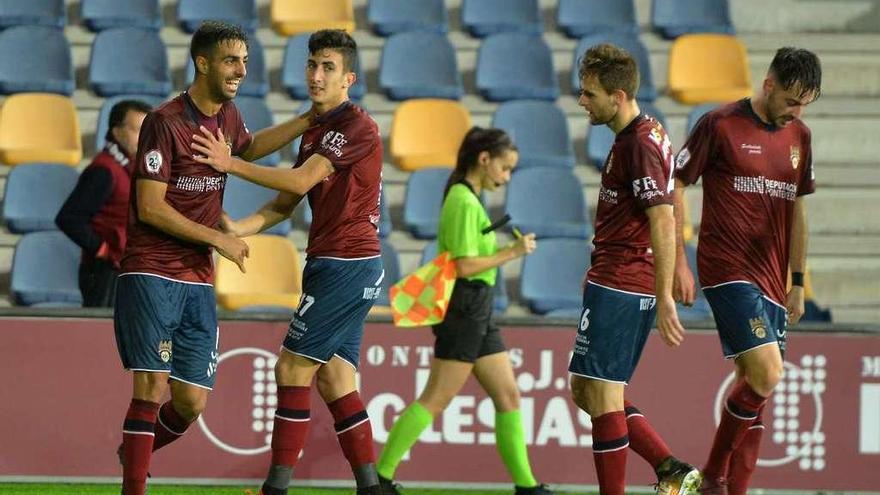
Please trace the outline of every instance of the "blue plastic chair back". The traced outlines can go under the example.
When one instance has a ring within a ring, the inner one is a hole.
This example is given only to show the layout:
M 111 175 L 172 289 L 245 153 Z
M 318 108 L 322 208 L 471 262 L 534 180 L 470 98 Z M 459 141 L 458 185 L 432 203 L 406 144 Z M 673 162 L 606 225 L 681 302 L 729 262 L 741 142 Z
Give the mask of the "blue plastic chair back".
M 589 264 L 590 246 L 586 241 L 574 239 L 547 239 L 541 241 L 538 249 L 524 258 L 521 275 L 520 290 L 523 301 L 533 313 L 542 314 L 561 309 L 580 309 L 582 305 L 582 281 Z
M 0 93 L 7 94 L 22 92 L 39 92 L 72 95 L 75 88 L 75 80 L 70 46 L 62 30 L 56 28 L 39 26 L 18 26 L 0 32 Z
M 444 34 L 411 31 L 393 35 L 386 40 L 382 52 L 379 74 L 379 82 L 382 89 L 391 100 L 403 100 L 413 98 L 434 98 L 459 99 L 464 92 L 460 73 L 456 62 L 455 51 L 452 45 Z
M 543 33 L 543 24 L 538 0 L 464 0 L 461 9 L 462 27 L 472 35 L 478 37 L 484 37 L 503 32 L 513 31 L 524 32 L 537 35 Z
M 60 231 L 30 233 L 21 238 L 16 246 L 12 262 L 10 292 L 14 304 L 28 306 L 34 305 L 49 306 L 77 306 L 82 304 L 82 298 L 78 284 L 78 271 L 81 254 L 81 249 Z
M 569 38 L 579 38 L 600 32 L 619 31 L 634 35 L 638 35 L 639 29 L 636 18 L 634 0 L 559 0 L 557 15 L 557 25 Z
M 660 35 L 668 39 L 673 39 L 684 34 L 699 33 L 711 33 L 734 34 L 734 29 L 731 19 L 727 0 L 652 0 L 652 25 Z
M 87 28 L 94 32 L 106 29 L 130 27 L 159 30 L 162 26 L 162 16 L 158 0 L 82 0 L 80 11 L 81 18 Z
M 507 188 L 505 206 L 506 210 L 511 217 L 511 224 L 524 233 L 533 232 L 540 238 L 568 237 L 572 238 L 587 239 L 592 235 L 592 231 L 582 185 L 570 169 L 545 167 L 536 167 L 518 171 L 513 174 Z
M 240 219 L 252 214 L 269 201 L 277 196 L 278 192 L 233 176 L 229 174 L 225 187 L 223 202 L 224 211 L 235 220 Z M 291 222 L 288 218 L 262 233 L 285 236 L 290 232 L 292 227 Z
M 124 94 L 145 94 L 166 97 L 172 88 L 169 66 L 165 46 L 158 33 L 152 30 L 133 28 L 118 28 L 105 30 L 98 33 L 93 41 L 89 69 L 89 79 L 93 90 L 100 96 L 106 97 Z
M 492 35 L 483 40 L 478 52 L 476 75 L 476 85 L 482 96 L 489 101 L 505 101 L 513 99 L 532 99 L 555 100 L 559 95 L 558 84 L 553 66 L 552 53 L 541 36 L 522 33 L 509 32 Z
M 249 31 L 256 31 L 259 23 L 257 9 L 255 0 L 179 0 L 177 12 L 179 21 L 182 29 L 189 33 L 195 32 L 203 21 L 210 20 L 222 21 L 240 26 Z
M 42 26 L 58 28 L 64 28 L 67 18 L 64 0 L 0 0 L 0 30 L 15 26 Z
M 518 148 L 519 156 L 518 170 L 534 166 L 548 166 L 572 168 L 576 160 L 565 114 L 555 103 L 539 100 L 516 100 L 500 104 L 493 116 L 492 127 L 504 129 L 509 135 Z
M 446 33 L 448 29 L 448 17 L 446 8 L 443 0 L 370 0 L 367 9 L 367 18 L 374 32 L 381 36 L 389 36 L 400 32 L 417 30 L 422 31 L 429 31 L 439 33 Z
M 66 165 L 52 164 L 23 164 L 13 168 L 6 181 L 3 205 L 3 214 L 7 228 L 14 233 L 24 233 L 47 230 L 57 230 L 55 218 L 61 207 L 76 185 L 79 176 L 76 169 Z
M 414 237 L 421 239 L 432 239 L 436 237 L 443 200 L 443 192 L 447 181 L 452 169 L 445 167 L 419 169 L 411 173 L 408 179 L 404 200 L 403 213 L 403 219 L 405 227 Z

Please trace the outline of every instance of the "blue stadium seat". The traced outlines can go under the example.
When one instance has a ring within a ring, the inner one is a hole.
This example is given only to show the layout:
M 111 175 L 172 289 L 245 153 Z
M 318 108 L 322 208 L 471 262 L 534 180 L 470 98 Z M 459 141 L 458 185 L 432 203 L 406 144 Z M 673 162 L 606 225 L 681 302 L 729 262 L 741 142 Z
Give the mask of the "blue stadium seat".
M 727 0 L 653 0 L 651 18 L 654 29 L 662 36 L 667 39 L 673 39 L 684 34 L 699 33 L 711 33 L 734 34 L 735 32 L 731 19 Z
M 479 48 L 476 71 L 476 85 L 483 98 L 492 101 L 504 101 L 514 99 L 534 99 L 555 100 L 559 95 L 558 85 L 553 66 L 552 54 L 548 46 L 541 36 L 522 33 L 509 32 L 492 35 L 483 40 Z
M 589 126 L 586 142 L 587 152 L 587 156 L 590 162 L 597 170 L 602 171 L 605 165 L 605 161 L 616 137 L 609 127 L 604 125 L 596 126 Z M 666 128 L 666 122 L 665 115 L 654 105 L 650 103 L 639 101 L 640 110 L 660 121 L 661 124 Z
M 546 239 L 539 242 L 538 248 L 523 260 L 520 284 L 520 291 L 523 301 L 533 313 L 544 314 L 553 311 L 567 309 L 572 311 L 582 309 L 582 283 L 584 275 L 589 265 L 590 247 L 586 241 L 575 239 Z
M 686 127 L 686 132 L 688 136 L 701 117 L 707 113 L 719 107 L 720 104 L 712 103 L 711 103 L 694 106 L 688 116 Z
M 507 31 L 518 31 L 537 35 L 543 33 L 543 24 L 538 0 L 463 0 L 461 11 L 462 27 L 474 37 L 484 37 Z
M 419 169 L 410 174 L 407 183 L 403 208 L 403 219 L 406 229 L 415 237 L 421 239 L 432 239 L 436 237 L 443 200 L 443 192 L 447 181 L 452 169 L 444 167 Z
M 29 306 L 35 305 L 48 306 L 81 306 L 82 298 L 78 284 L 78 271 L 81 254 L 81 249 L 60 231 L 30 233 L 21 238 L 16 246 L 12 262 L 10 291 L 14 304 Z
M 0 30 L 15 26 L 42 26 L 62 28 L 66 25 L 66 8 L 63 0 L 0 0 Z
M 263 46 L 255 36 L 249 39 L 248 51 L 247 74 L 240 86 L 237 94 L 240 96 L 247 96 L 263 98 L 267 95 L 270 89 L 269 76 L 268 68 L 265 62 L 265 58 Z M 188 51 L 186 55 L 185 82 L 189 86 L 194 79 L 195 73 L 194 63 Z
M 367 9 L 367 18 L 374 32 L 381 36 L 389 36 L 400 32 L 416 30 L 446 33 L 448 29 L 448 18 L 444 0 L 370 0 Z
M 246 96 L 237 96 L 234 101 L 241 114 L 248 129 L 252 134 L 262 129 L 273 126 L 273 116 L 265 101 L 261 98 Z M 271 166 L 277 166 L 281 160 L 281 154 L 279 150 L 264 157 L 256 161 L 257 164 Z
M 232 218 L 236 220 L 243 218 L 255 212 L 266 203 L 277 196 L 279 192 L 233 176 L 229 174 L 225 187 L 223 206 L 225 212 Z M 288 218 L 262 233 L 285 236 L 292 230 L 291 222 Z
M 17 26 L 0 32 L 0 93 L 7 94 L 26 92 L 58 93 L 71 96 L 75 88 L 75 81 L 70 46 L 62 30 L 56 28 L 37 26 Z
M 158 0 L 82 0 L 80 13 L 82 20 L 88 29 L 94 32 L 113 28 L 132 27 L 159 30 L 162 26 L 162 16 Z
M 3 214 L 7 228 L 14 233 L 23 233 L 46 230 L 56 230 L 55 217 L 63 204 L 75 186 L 78 179 L 78 174 L 75 168 L 66 165 L 54 164 L 24 164 L 15 167 L 11 170 L 6 181 L 3 205 Z
M 505 209 L 511 217 L 511 223 L 524 233 L 534 232 L 538 238 L 563 237 L 587 239 L 591 236 L 592 231 L 582 185 L 570 169 L 559 168 L 536 167 L 518 171 L 513 174 L 506 192 Z
M 611 43 L 628 51 L 635 59 L 639 67 L 640 79 L 639 89 L 636 96 L 639 101 L 654 101 L 657 97 L 657 89 L 653 81 L 653 77 L 648 50 L 636 34 L 621 32 L 604 32 L 582 38 L 579 42 L 574 52 L 571 76 L 572 92 L 578 96 L 580 92 L 579 68 L 581 59 L 588 48 L 601 43 Z
M 382 239 L 381 244 L 381 256 L 385 273 L 382 282 L 382 290 L 375 304 L 381 306 L 389 306 L 390 303 L 389 298 L 391 286 L 401 278 L 398 253 L 392 244 Z
M 155 108 L 163 102 L 164 98 L 153 95 L 118 95 L 105 99 L 99 112 L 95 135 L 95 150 L 100 151 L 105 146 L 105 137 L 108 129 L 110 112 L 115 105 L 121 101 L 128 100 L 137 100 L 145 102 Z
M 308 47 L 308 41 L 310 33 L 289 37 L 285 49 L 282 70 L 282 84 L 292 98 L 299 100 L 305 100 L 309 98 L 307 85 L 305 79 L 305 72 L 309 54 Z M 355 71 L 357 76 L 356 83 L 349 90 L 349 98 L 356 100 L 362 99 L 366 92 L 366 79 L 359 59 Z
M 502 103 L 493 114 L 492 127 L 504 129 L 511 137 L 519 151 L 518 169 L 537 166 L 573 167 L 576 161 L 566 118 L 561 109 L 555 103 L 539 100 L 517 100 Z
M 425 32 L 410 31 L 396 34 L 386 39 L 382 52 L 379 75 L 379 84 L 390 100 L 403 100 L 413 98 L 435 98 L 460 99 L 463 93 L 462 79 L 457 66 L 454 48 L 444 34 Z
M 237 25 L 249 31 L 255 31 L 258 27 L 258 20 L 257 9 L 255 0 L 179 0 L 177 13 L 181 28 L 188 33 L 194 33 L 202 22 L 208 20 L 222 21 Z
M 493 310 L 497 313 L 503 313 L 509 305 L 509 298 L 503 275 L 503 267 L 498 267 L 498 272 L 496 276 L 496 283 L 494 287 L 493 298 Z M 436 239 L 426 244 L 423 250 L 420 262 L 420 266 L 426 264 L 437 256 L 437 243 Z
M 595 34 L 599 32 L 617 31 L 638 36 L 639 29 L 635 14 L 635 8 L 633 0 L 559 0 L 557 15 L 557 25 L 569 38 L 579 38 Z
M 118 28 L 101 31 L 95 37 L 92 46 L 89 68 L 89 79 L 94 93 L 105 97 L 123 94 L 145 94 L 165 97 L 172 89 L 168 60 L 164 44 L 156 31 L 136 28 Z

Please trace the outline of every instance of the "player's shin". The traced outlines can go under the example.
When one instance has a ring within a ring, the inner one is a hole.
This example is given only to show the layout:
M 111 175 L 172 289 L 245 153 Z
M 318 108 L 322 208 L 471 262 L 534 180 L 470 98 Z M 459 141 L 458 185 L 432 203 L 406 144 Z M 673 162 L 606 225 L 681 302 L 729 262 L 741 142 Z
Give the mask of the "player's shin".
M 276 411 L 273 424 L 272 449 L 272 462 L 261 492 L 265 495 L 285 495 L 291 479 L 294 466 L 306 441 L 310 420 L 310 387 L 296 386 L 279 386 L 278 391 L 278 407 Z
M 343 452 L 353 471 L 358 489 L 368 488 L 379 485 L 378 475 L 376 471 L 371 424 L 363 403 L 358 392 L 354 391 L 327 404 L 334 419 L 337 437 Z

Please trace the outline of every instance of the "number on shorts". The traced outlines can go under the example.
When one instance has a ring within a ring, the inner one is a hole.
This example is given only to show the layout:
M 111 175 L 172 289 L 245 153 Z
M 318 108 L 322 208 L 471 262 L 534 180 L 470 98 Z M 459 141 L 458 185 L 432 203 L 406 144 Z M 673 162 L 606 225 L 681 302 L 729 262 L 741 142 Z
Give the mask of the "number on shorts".
M 581 331 L 586 331 L 588 327 L 589 323 L 589 318 L 590 308 L 587 308 L 583 311 L 579 327 Z
M 314 297 L 303 293 L 297 312 L 300 316 L 304 316 L 307 310 L 313 305 L 315 301 Z

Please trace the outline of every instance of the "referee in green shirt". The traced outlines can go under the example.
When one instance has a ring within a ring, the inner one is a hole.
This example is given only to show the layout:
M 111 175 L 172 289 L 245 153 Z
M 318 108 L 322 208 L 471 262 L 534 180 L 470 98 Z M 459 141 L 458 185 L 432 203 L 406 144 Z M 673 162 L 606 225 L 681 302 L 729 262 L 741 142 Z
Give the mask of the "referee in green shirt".
M 534 234 L 520 235 L 512 245 L 498 249 L 493 226 L 478 196 L 484 190 L 494 190 L 508 182 L 518 159 L 516 147 L 504 130 L 474 127 L 467 133 L 459 150 L 456 165 L 446 186 L 438 233 L 438 252 L 449 251 L 456 264 L 457 278 L 444 321 L 432 327 L 436 337 L 434 357 L 428 382 L 420 397 L 406 408 L 394 425 L 378 464 L 378 475 L 387 493 L 400 493 L 393 479 L 398 464 L 420 435 L 447 406 L 472 373 L 492 399 L 495 406 L 496 445 L 501 458 L 514 482 L 516 495 L 549 495 L 553 493 L 547 486 L 537 482 L 530 469 L 520 410 L 520 397 L 510 360 L 498 328 L 492 319 L 494 287 L 499 265 L 533 252 L 537 245 Z

